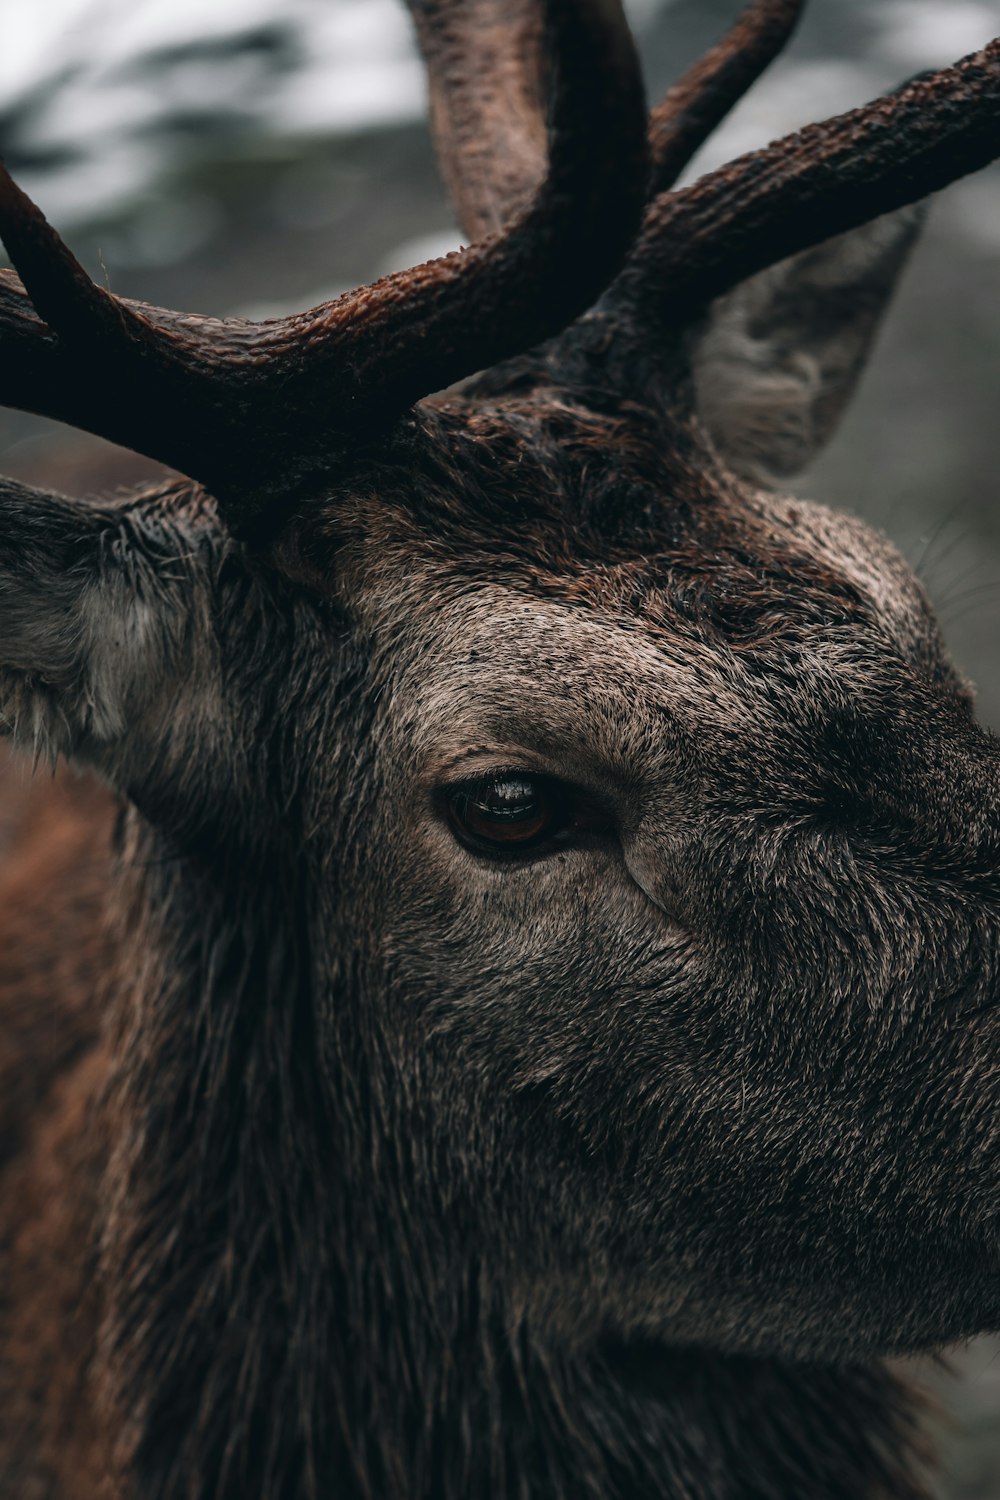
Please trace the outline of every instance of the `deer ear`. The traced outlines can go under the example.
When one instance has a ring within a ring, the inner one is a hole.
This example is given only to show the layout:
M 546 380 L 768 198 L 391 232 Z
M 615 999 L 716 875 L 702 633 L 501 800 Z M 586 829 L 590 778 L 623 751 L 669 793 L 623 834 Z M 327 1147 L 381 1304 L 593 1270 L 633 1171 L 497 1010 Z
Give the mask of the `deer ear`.
M 834 433 L 865 364 L 874 336 L 926 215 L 926 206 L 918 203 L 799 254 L 747 280 L 713 305 L 709 324 L 694 353 L 694 376 L 699 412 L 722 456 L 738 474 L 757 483 L 771 484 L 796 474 L 813 458 Z
M 178 525 L 176 540 L 166 523 L 147 536 L 136 506 L 104 507 L 72 501 L 0 478 L 0 730 L 37 752 L 83 756 L 93 763 L 111 766 L 120 746 L 136 735 L 149 703 L 160 690 L 185 631 L 184 557 L 195 549 Z

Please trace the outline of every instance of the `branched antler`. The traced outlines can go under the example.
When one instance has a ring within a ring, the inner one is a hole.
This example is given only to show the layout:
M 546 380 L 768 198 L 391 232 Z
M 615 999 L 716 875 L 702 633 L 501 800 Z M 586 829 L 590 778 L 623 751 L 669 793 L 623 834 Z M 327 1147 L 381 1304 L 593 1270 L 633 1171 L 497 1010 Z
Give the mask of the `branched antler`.
M 918 77 L 893 94 L 804 130 L 738 159 L 680 191 L 662 193 L 649 205 L 642 232 L 619 279 L 609 293 L 605 304 L 663 332 L 690 319 L 716 297 L 757 272 L 793 254 L 935 192 L 1000 157 L 1000 39 L 952 67 Z
M 497 230 L 526 205 L 542 177 L 545 163 L 545 54 L 537 9 L 531 0 L 508 0 L 501 19 L 490 0 L 468 0 L 459 9 L 440 0 L 409 0 L 429 72 L 431 124 L 440 165 L 462 225 L 472 238 Z M 752 0 L 716 47 L 691 67 L 649 115 L 651 166 L 649 193 L 651 197 L 671 187 L 685 165 L 787 43 L 803 10 L 806 0 Z
M 638 64 L 618 0 L 541 0 L 520 12 L 537 30 L 543 54 L 559 61 L 547 70 L 549 125 L 544 179 L 510 225 L 466 250 L 391 277 L 301 314 L 266 324 L 192 317 L 116 298 L 93 283 L 31 202 L 0 168 L 0 232 L 24 285 L 5 272 L 0 297 L 0 400 L 73 422 L 158 458 L 209 484 L 235 520 L 260 505 L 271 488 L 295 489 L 359 438 L 388 424 L 417 399 L 557 331 L 591 303 L 618 268 L 637 227 L 646 177 L 645 124 Z M 473 9 L 483 25 L 491 17 L 499 47 L 505 34 L 508 0 L 478 0 Z M 416 14 L 463 15 L 462 5 L 415 5 Z M 516 74 L 528 61 L 514 46 L 509 68 Z
M 467 250 L 390 277 L 293 317 L 261 324 L 187 316 L 114 297 L 93 283 L 31 202 L 0 168 L 0 231 L 21 276 L 0 272 L 0 402 L 57 417 L 171 464 L 210 486 L 238 525 L 274 496 L 299 492 L 423 396 L 541 342 L 590 307 L 620 267 L 635 234 L 647 184 L 646 132 L 636 59 L 618 0 L 408 0 L 428 66 L 436 145 L 462 221 L 475 240 Z M 870 104 L 749 154 L 680 191 L 669 191 L 678 171 L 791 35 L 804 0 L 753 0 L 721 43 L 674 87 L 649 119 L 653 195 L 623 270 L 602 300 L 597 343 L 617 345 L 616 371 L 650 364 L 713 299 L 768 265 L 913 201 L 1000 156 L 1000 43 Z M 645 361 L 629 359 L 641 344 Z
M 786 46 L 805 7 L 805 0 L 752 0 L 719 43 L 687 71 L 650 113 L 651 178 L 650 197 L 655 196 L 671 188 L 686 165 L 756 80 Z

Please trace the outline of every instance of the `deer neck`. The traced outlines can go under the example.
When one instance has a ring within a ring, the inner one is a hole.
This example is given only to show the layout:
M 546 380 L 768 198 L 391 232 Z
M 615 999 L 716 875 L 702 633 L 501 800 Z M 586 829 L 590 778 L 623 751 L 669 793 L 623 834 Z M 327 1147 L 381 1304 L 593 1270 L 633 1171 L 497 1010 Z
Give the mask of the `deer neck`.
M 756 1494 L 918 1498 L 924 1492 L 908 1477 L 907 1408 L 894 1381 L 882 1370 L 803 1370 L 774 1361 L 734 1359 L 655 1344 L 567 1350 L 552 1346 L 513 1312 L 457 1202 L 446 1200 L 382 1050 L 359 1016 L 322 1055 L 315 1030 L 317 996 L 305 900 L 290 869 L 262 876 L 165 851 L 147 831 L 133 832 L 120 908 L 120 939 L 130 957 L 117 1022 L 115 1072 L 106 1096 L 111 1135 L 120 1143 L 110 1163 L 104 1232 L 109 1364 L 121 1376 L 116 1401 L 128 1439 L 122 1489 L 151 1500 L 184 1494 L 203 1500 L 301 1500 L 334 1492 L 345 1500 L 473 1500 L 507 1496 L 712 1500 Z

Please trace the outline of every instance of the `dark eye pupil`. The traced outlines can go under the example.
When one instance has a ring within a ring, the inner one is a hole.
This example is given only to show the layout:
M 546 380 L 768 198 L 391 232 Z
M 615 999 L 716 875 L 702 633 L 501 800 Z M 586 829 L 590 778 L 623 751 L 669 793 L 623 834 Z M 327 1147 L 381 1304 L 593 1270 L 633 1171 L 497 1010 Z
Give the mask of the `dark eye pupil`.
M 448 801 L 448 813 L 453 828 L 459 838 L 484 852 L 521 850 L 542 844 L 566 823 L 567 809 L 566 799 L 558 784 L 548 778 L 507 774 L 478 780 L 455 790 Z

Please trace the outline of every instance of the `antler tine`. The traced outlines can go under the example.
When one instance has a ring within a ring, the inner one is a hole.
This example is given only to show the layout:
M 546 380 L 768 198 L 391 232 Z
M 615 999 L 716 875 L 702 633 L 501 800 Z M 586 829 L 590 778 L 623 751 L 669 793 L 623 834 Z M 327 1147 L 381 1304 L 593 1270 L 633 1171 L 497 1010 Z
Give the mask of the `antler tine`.
M 468 0 L 458 8 L 436 0 L 408 0 L 429 77 L 431 127 L 440 167 L 463 229 L 474 239 L 497 231 L 525 207 L 545 174 L 546 143 L 543 17 L 536 0 L 508 0 L 501 27 L 496 5 L 489 0 Z
M 720 41 L 682 76 L 650 114 L 651 178 L 651 197 L 671 188 L 684 168 L 721 122 L 787 44 L 804 9 L 806 0 L 752 0 Z
M 548 72 L 548 156 L 544 178 L 525 208 L 504 231 L 451 255 L 398 274 L 293 317 L 261 324 L 187 316 L 114 297 L 92 283 L 31 201 L 3 174 L 0 178 L 0 234 L 42 321 L 33 320 L 8 272 L 0 299 L 0 398 L 124 442 L 207 483 L 236 524 L 249 520 L 275 490 L 294 492 L 372 431 L 384 428 L 419 398 L 554 334 L 591 303 L 617 271 L 639 224 L 647 172 L 644 102 L 638 64 L 619 0 L 538 0 L 546 54 L 558 60 Z M 511 0 L 476 0 L 481 17 L 492 16 L 500 38 Z M 449 0 L 449 7 L 460 16 L 463 0 Z M 23 386 L 15 363 L 29 367 Z
M 926 196 L 1000 157 L 1000 39 L 951 67 L 920 76 L 896 92 L 741 157 L 682 190 L 660 194 L 649 207 L 641 233 L 618 280 L 602 303 L 615 317 L 625 315 L 647 335 L 651 324 L 674 328 L 693 319 L 712 300 L 755 273 L 791 255 Z
M 69 337 L 76 333 L 86 335 L 99 329 L 112 336 L 117 332 L 114 299 L 97 286 L 54 231 L 34 204 L 12 179 L 4 166 L 0 163 L 0 235 L 14 264 L 20 268 L 23 282 L 37 313 L 47 323 Z
M 487 0 L 468 0 L 458 10 L 440 0 L 408 0 L 429 74 L 431 123 L 439 164 L 463 228 L 473 238 L 497 231 L 523 208 L 545 172 L 544 59 L 541 17 L 535 0 L 508 0 L 502 31 L 497 25 L 496 7 Z M 671 187 L 690 159 L 788 42 L 807 0 L 752 0 L 720 42 L 675 84 L 649 116 L 651 164 L 650 197 Z

